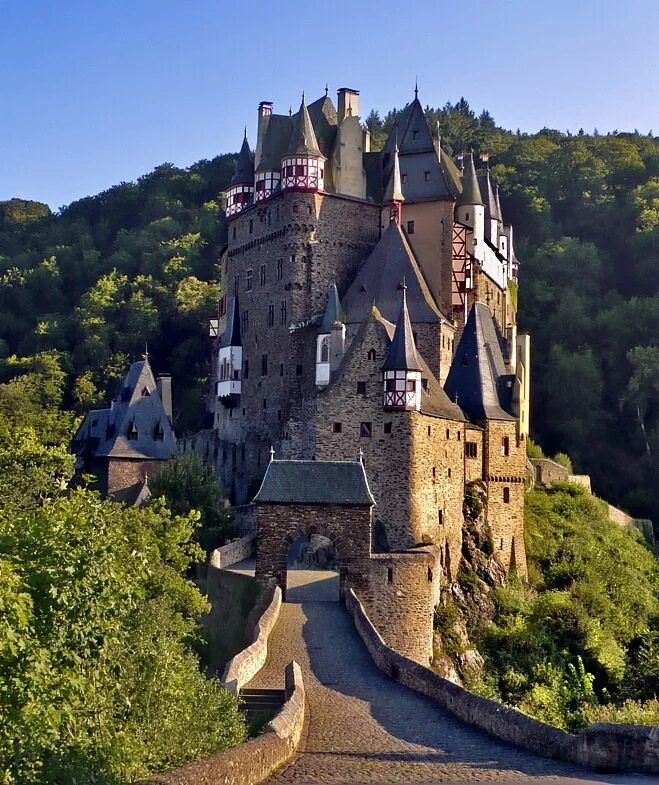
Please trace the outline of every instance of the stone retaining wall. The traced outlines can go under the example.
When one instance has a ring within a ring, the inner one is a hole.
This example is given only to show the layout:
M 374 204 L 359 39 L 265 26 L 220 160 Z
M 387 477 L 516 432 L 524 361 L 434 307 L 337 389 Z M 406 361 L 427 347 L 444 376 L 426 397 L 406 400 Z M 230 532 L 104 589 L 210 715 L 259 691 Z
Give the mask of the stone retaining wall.
M 370 620 L 354 591 L 348 590 L 345 596 L 346 606 L 353 618 L 358 632 L 379 669 L 403 685 L 429 698 L 460 719 L 501 739 L 541 755 L 572 762 L 595 769 L 659 773 L 659 726 L 634 726 L 602 723 L 594 725 L 575 736 L 537 721 L 518 711 L 477 695 L 444 679 L 428 668 L 400 654 L 388 647 Z
M 256 539 L 255 534 L 251 534 L 228 543 L 214 550 L 210 556 L 210 565 L 218 569 L 224 568 L 249 558 L 254 555 Z
M 136 785 L 232 785 L 258 785 L 293 757 L 299 745 L 305 718 L 305 694 L 300 666 L 292 661 L 286 668 L 286 702 L 280 711 L 266 727 L 261 735 L 242 744 L 200 761 L 145 780 Z
M 282 592 L 278 586 L 269 590 L 272 598 L 267 602 L 266 608 L 254 626 L 250 644 L 227 663 L 222 678 L 222 682 L 227 688 L 237 692 L 248 682 L 252 679 L 265 663 L 268 649 L 268 639 L 278 619 L 282 600 Z

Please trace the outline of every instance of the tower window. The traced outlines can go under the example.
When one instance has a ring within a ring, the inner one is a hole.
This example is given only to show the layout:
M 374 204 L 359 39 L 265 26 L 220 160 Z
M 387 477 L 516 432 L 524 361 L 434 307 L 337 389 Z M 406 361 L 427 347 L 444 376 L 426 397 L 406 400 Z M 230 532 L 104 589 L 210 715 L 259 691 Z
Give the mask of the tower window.
M 411 220 L 407 221 L 407 233 L 409 234 L 413 234 L 415 230 L 415 224 L 414 220 Z
M 247 333 L 249 326 L 249 314 L 248 310 L 244 310 L 242 314 L 242 319 L 241 317 L 242 325 L 242 331 L 243 333 Z
M 151 394 L 147 387 L 146 386 L 142 389 L 141 394 L 141 396 L 144 397 L 149 397 Z
M 503 502 L 505 503 L 509 503 L 510 501 L 510 488 L 504 486 L 503 491 Z
M 281 280 L 283 276 L 283 259 L 278 259 L 277 262 L 276 272 L 277 280 Z
M 387 570 L 387 582 L 389 583 L 393 583 L 393 567 L 388 567 Z
M 232 235 L 232 239 L 235 240 L 236 240 L 237 232 L 235 225 L 233 228 Z
M 448 478 L 451 478 L 452 474 L 452 472 L 451 468 L 448 468 L 447 473 Z
M 303 367 L 301 364 L 297 364 L 299 365 L 296 365 L 296 374 L 297 376 L 301 376 L 303 372 Z
M 253 285 L 253 273 L 252 269 L 248 269 L 246 272 L 246 291 L 252 291 Z
M 431 437 L 432 433 L 432 431 L 431 426 L 428 426 L 427 431 L 428 436 Z
M 279 373 L 280 377 L 283 377 L 284 375 L 284 364 L 282 363 L 280 363 L 279 369 Z
M 502 550 L 504 549 L 504 539 L 502 536 L 499 541 L 499 549 Z
M 434 465 L 432 468 L 432 477 L 435 478 L 436 478 L 436 468 Z
M 461 441 L 461 433 L 458 429 L 457 434 L 457 440 L 460 441 Z
M 469 219 L 469 214 L 467 211 L 465 214 L 465 220 L 468 221 Z
M 430 566 L 427 569 L 427 574 L 428 582 L 432 583 L 433 579 L 433 572 Z
M 267 354 L 263 354 L 261 360 L 261 375 L 263 376 L 267 376 L 268 372 L 268 356 Z
M 253 219 L 250 219 L 249 222 L 249 232 L 250 234 L 253 233 Z
M 280 421 L 281 421 L 282 415 L 281 409 L 278 409 L 277 412 L 277 420 Z
M 274 324 L 274 306 L 275 305 L 271 304 L 268 307 L 268 327 L 272 327 Z
M 280 306 L 280 321 L 282 325 L 286 324 L 287 318 L 287 304 L 285 300 L 282 300 Z
M 431 172 L 429 171 L 425 171 L 424 174 L 424 180 L 425 182 L 429 182 L 431 178 Z
M 244 363 L 243 377 L 246 381 L 249 377 L 249 361 L 245 358 Z
M 335 433 L 342 433 L 342 423 L 340 422 L 334 422 L 332 428 L 332 432 Z
M 371 348 L 368 352 L 367 356 L 368 360 L 372 361 L 376 360 L 376 353 L 375 349 Z
M 387 434 L 391 434 L 392 432 L 392 422 L 385 422 L 384 425 L 384 433 Z
M 357 394 L 360 395 L 366 395 L 366 382 L 364 381 L 358 381 L 357 384 Z
M 446 429 L 446 439 L 449 440 L 450 438 L 450 429 Z
M 133 422 L 130 427 L 128 431 L 127 436 L 128 440 L 138 440 L 139 434 L 136 424 Z
M 360 437 L 366 438 L 370 438 L 372 434 L 372 422 L 360 422 Z
M 438 512 L 438 525 L 440 525 L 440 526 L 444 524 L 443 511 L 442 509 L 438 509 L 437 514 Z
M 412 134 L 413 140 L 416 140 L 418 137 L 419 131 L 417 130 L 413 130 Z
M 473 442 L 465 442 L 465 456 L 468 458 L 474 458 L 474 459 L 478 457 L 478 447 L 477 443 Z
M 264 398 L 263 401 L 263 409 L 266 410 L 267 408 L 267 399 Z
M 510 454 L 510 442 L 509 437 L 505 436 L 507 437 L 502 437 L 501 444 L 501 455 L 507 458 Z
M 260 284 L 261 286 L 265 285 L 266 281 L 266 266 L 267 265 L 263 264 L 260 267 Z

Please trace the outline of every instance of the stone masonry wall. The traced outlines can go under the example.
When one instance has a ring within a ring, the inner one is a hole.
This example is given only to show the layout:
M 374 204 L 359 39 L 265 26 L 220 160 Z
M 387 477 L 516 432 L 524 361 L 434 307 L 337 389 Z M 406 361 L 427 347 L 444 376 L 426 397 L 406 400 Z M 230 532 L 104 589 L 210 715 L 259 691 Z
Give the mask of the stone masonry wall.
M 484 454 L 484 466 L 487 494 L 487 520 L 492 530 L 495 554 L 507 571 L 514 565 L 520 577 L 525 578 L 527 574 L 524 541 L 524 503 L 526 472 L 526 443 L 517 439 L 517 424 L 513 421 L 490 420 L 485 423 Z M 507 447 L 508 455 L 504 455 L 505 450 L 503 439 L 507 439 Z
M 299 536 L 305 534 L 320 534 L 330 539 L 336 549 L 339 562 L 340 590 L 342 595 L 349 586 L 363 590 L 366 586 L 369 564 L 371 536 L 371 509 L 363 506 L 309 505 L 292 505 L 260 504 L 257 509 L 258 528 L 255 577 L 261 582 L 270 584 L 274 582 L 281 587 L 285 601 L 287 572 L 287 556 L 290 545 Z
M 329 285 L 336 282 L 341 294 L 379 238 L 378 207 L 360 200 L 323 194 L 290 193 L 278 196 L 265 205 L 249 209 L 229 223 L 229 248 L 223 258 L 222 284 L 229 300 L 238 291 L 241 311 L 243 351 L 242 393 L 239 404 L 231 409 L 217 401 L 215 421 L 228 470 L 222 471 L 226 490 L 238 504 L 247 502 L 263 474 L 270 445 L 300 457 L 312 447 L 313 435 L 303 426 L 308 422 L 302 402 L 315 399 L 315 330 L 304 326 L 324 311 Z M 221 333 L 226 326 L 223 318 L 219 328 Z

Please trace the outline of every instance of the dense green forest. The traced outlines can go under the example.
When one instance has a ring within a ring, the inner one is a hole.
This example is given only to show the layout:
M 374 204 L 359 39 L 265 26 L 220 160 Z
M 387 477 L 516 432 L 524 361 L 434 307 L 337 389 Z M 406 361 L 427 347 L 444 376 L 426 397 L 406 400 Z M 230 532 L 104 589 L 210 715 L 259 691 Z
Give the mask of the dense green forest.
M 659 563 L 637 531 L 617 527 L 609 521 L 606 505 L 579 486 L 565 483 L 526 494 L 525 523 L 529 579 L 525 585 L 514 578 L 504 586 L 493 585 L 492 574 L 488 567 L 493 545 L 481 529 L 476 557 L 466 561 L 459 572 L 457 585 L 447 593 L 435 619 L 442 650 L 456 662 L 468 687 L 548 723 L 575 733 L 594 721 L 659 724 Z M 485 662 L 475 668 L 465 652 L 474 645 Z
M 571 134 L 545 128 L 534 135 L 500 129 L 487 111 L 476 114 L 464 99 L 440 109 L 426 108 L 432 128 L 438 128 L 444 148 L 455 154 L 472 147 L 477 154 L 488 153 L 491 169 L 500 186 L 505 220 L 513 222 L 521 265 L 520 325 L 533 336 L 533 434 L 549 452 L 569 452 L 577 471 L 591 473 L 596 491 L 641 517 L 659 517 L 659 139 L 639 133 Z M 208 367 L 207 320 L 215 311 L 218 291 L 216 265 L 225 227 L 217 199 L 231 176 L 235 156 L 224 155 L 183 170 L 166 163 L 134 183 L 124 183 L 51 214 L 46 206 L 17 199 L 0 204 L 0 382 L 22 373 L 45 351 L 66 373 L 65 407 L 80 412 L 107 396 L 122 373 L 129 357 L 139 355 L 147 342 L 156 369 L 174 374 L 176 426 L 180 433 L 198 427 L 202 417 Z M 394 109 L 383 118 L 373 111 L 366 120 L 376 150 L 398 116 Z

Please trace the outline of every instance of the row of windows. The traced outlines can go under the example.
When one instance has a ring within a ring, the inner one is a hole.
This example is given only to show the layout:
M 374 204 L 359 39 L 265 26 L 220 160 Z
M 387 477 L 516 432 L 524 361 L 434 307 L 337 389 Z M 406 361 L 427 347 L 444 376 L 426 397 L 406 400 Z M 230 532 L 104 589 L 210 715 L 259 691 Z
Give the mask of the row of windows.
M 264 353 L 261 357 L 261 376 L 268 376 L 268 355 Z M 242 377 L 246 381 L 249 377 L 249 363 L 248 359 L 244 359 L 243 364 L 243 373 Z M 279 363 L 278 375 L 283 378 L 285 371 L 284 363 Z M 296 366 L 296 376 L 301 376 L 303 372 L 303 367 L 301 363 Z
M 278 311 L 279 315 L 279 323 L 282 325 L 286 325 L 288 320 L 287 317 L 287 300 L 281 300 Z M 241 330 L 244 335 L 248 332 L 250 323 L 249 320 L 249 310 L 245 309 L 241 315 Z M 274 304 L 269 304 L 267 322 L 268 327 L 274 326 L 275 320 L 275 308 Z
M 250 293 L 253 289 L 253 269 L 246 269 L 245 276 L 245 290 Z M 265 286 L 267 282 L 267 266 L 261 263 L 259 270 L 259 282 L 260 286 Z M 276 280 L 282 280 L 283 276 L 283 259 L 278 259 L 276 265 Z M 236 273 L 234 277 L 234 294 L 239 294 L 240 284 L 240 273 Z M 294 254 L 291 258 L 291 263 L 295 262 Z
M 232 199 L 232 204 L 240 206 L 247 204 L 251 195 L 251 189 L 248 186 L 243 193 L 235 194 Z M 273 222 L 273 209 L 268 209 L 258 216 L 261 223 L 266 223 L 269 227 Z M 278 205 L 274 210 L 274 222 L 279 224 L 280 218 L 280 209 Z M 265 185 L 264 181 L 257 181 L 256 185 L 256 189 L 259 193 L 265 190 Z M 249 234 L 252 234 L 254 230 L 254 218 L 249 218 L 248 227 Z M 232 240 L 236 241 L 238 228 L 235 224 L 232 229 Z M 293 213 L 298 213 L 301 205 L 293 204 L 292 209 Z M 314 212 L 311 205 L 307 205 L 307 214 L 310 215 Z M 275 181 L 273 180 L 268 187 L 274 187 Z M 319 176 L 323 177 L 322 169 Z
M 424 172 L 424 182 L 430 182 L 431 180 L 431 171 L 427 170 L 425 171 Z M 407 183 L 408 177 L 407 173 L 401 173 L 401 180 L 402 184 L 403 184 Z

